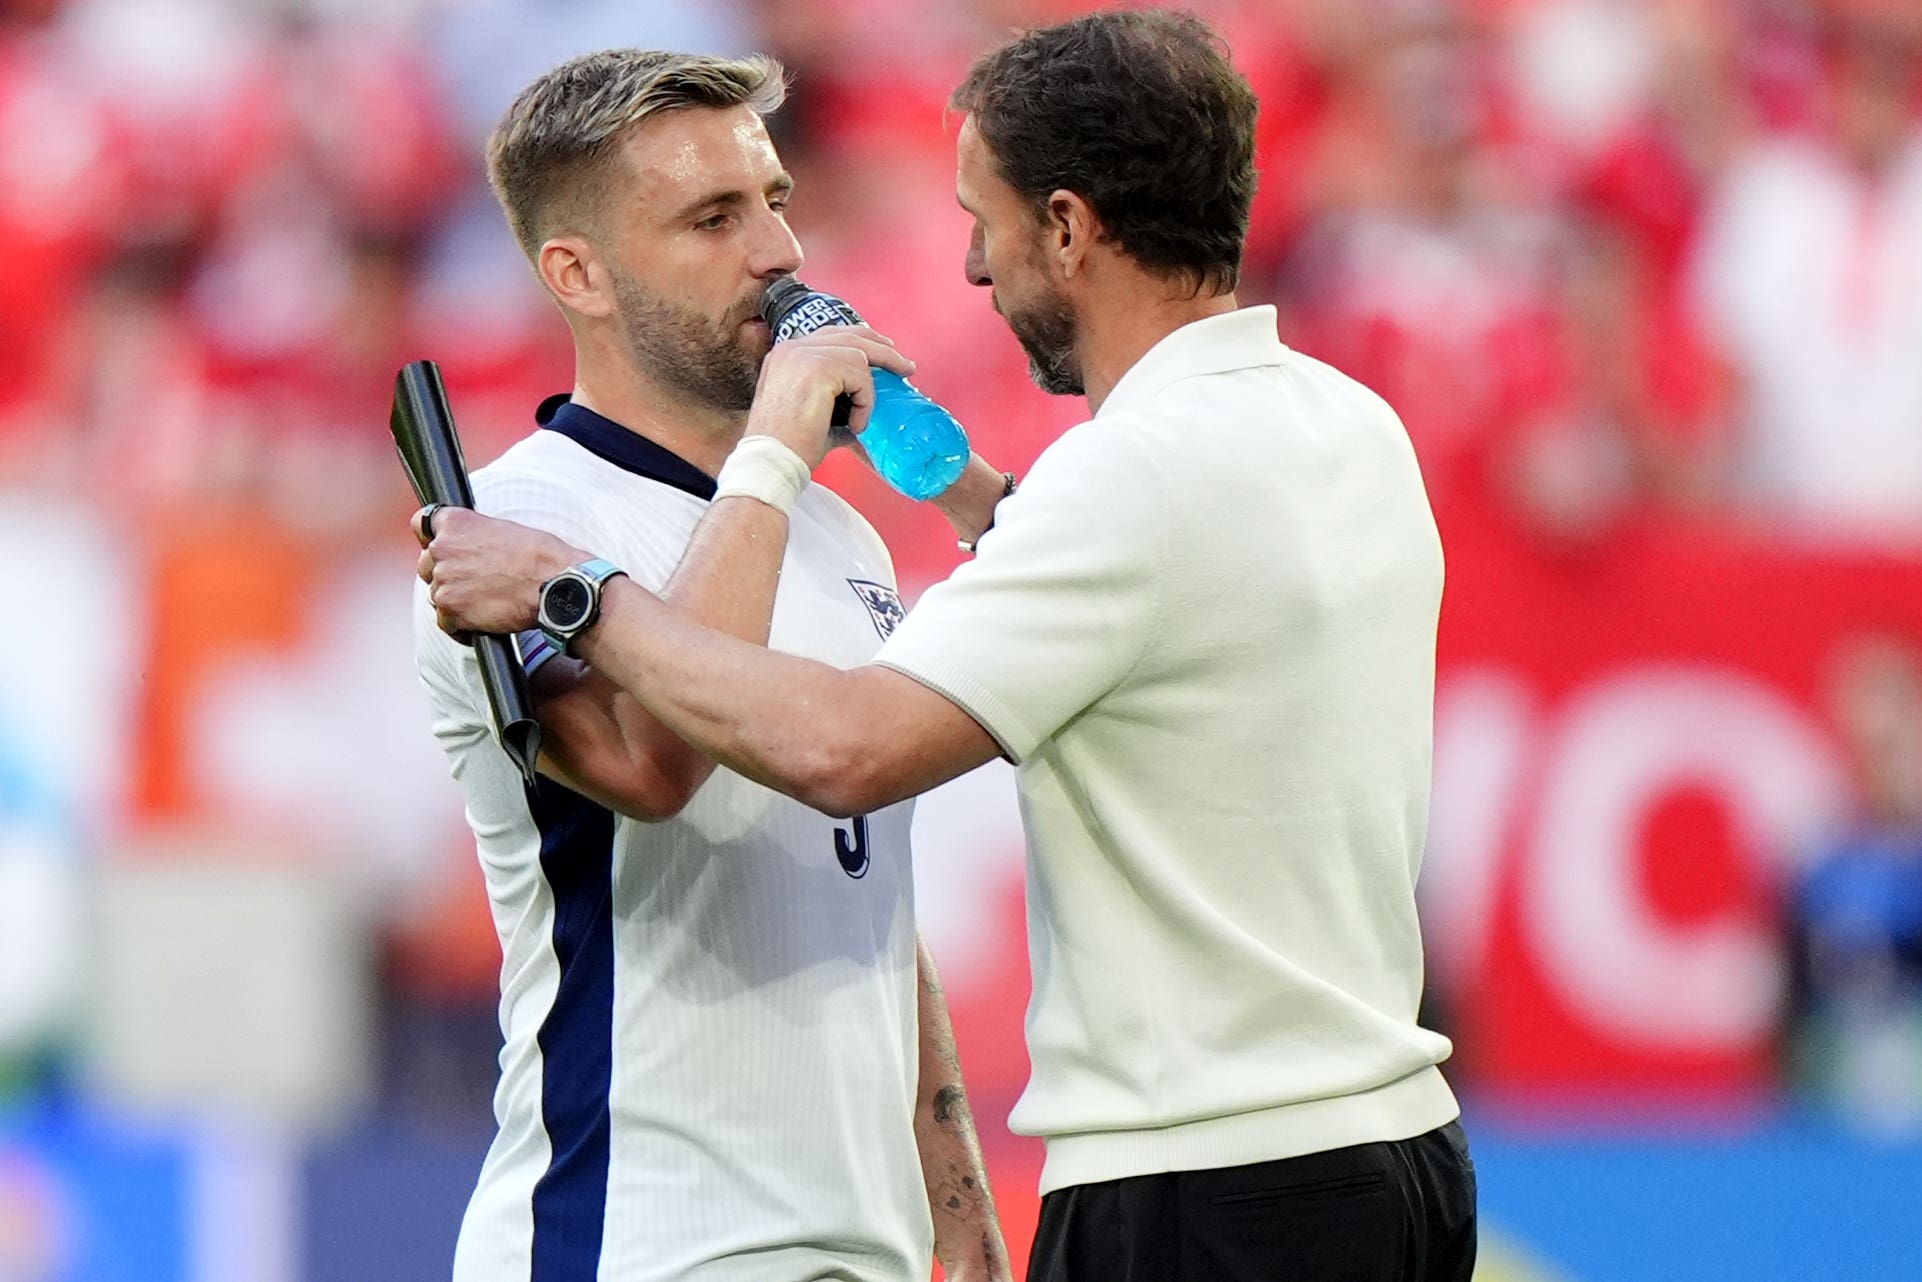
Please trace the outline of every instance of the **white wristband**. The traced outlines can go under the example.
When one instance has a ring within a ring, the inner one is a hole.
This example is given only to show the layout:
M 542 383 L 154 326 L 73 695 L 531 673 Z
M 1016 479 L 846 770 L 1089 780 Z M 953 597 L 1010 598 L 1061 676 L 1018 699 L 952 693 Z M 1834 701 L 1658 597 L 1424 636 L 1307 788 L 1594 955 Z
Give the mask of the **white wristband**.
M 810 470 L 804 459 L 779 439 L 765 435 L 751 435 L 742 439 L 726 460 L 717 478 L 715 500 L 730 497 L 750 497 L 787 514 L 810 481 Z

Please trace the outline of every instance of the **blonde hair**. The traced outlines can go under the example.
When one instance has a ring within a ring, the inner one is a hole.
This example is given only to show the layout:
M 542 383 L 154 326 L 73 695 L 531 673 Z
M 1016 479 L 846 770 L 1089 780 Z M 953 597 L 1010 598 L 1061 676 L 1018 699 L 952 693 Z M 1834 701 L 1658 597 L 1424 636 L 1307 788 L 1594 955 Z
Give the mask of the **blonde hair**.
M 614 49 L 579 56 L 552 69 L 522 91 L 490 136 L 486 150 L 489 182 L 528 257 L 536 259 L 541 245 L 557 228 L 596 236 L 612 173 L 608 161 L 623 133 L 652 115 L 693 107 L 724 108 L 746 105 L 762 116 L 777 110 L 787 94 L 783 68 L 777 60 L 762 54 L 740 59 L 635 49 Z

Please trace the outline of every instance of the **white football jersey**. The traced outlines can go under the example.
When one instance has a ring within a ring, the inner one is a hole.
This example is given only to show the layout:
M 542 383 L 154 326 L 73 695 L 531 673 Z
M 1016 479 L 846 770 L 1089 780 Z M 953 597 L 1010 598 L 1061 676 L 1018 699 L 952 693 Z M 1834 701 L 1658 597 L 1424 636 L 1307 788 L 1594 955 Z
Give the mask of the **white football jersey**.
M 423 590 L 416 593 L 416 653 L 440 740 L 464 795 L 503 952 L 500 1017 L 505 1042 L 494 1108 L 499 1128 L 460 1230 L 455 1282 L 801 1282 L 806 1279 L 892 1282 L 929 1276 L 933 1233 L 911 1124 L 917 1073 L 916 962 L 908 803 L 841 822 L 719 768 L 674 820 L 649 824 L 617 815 L 544 778 L 531 794 L 491 734 L 474 655 L 437 630 Z M 473 477 L 480 510 L 549 530 L 657 590 L 669 579 L 714 487 L 692 464 L 564 399 L 542 406 L 544 426 Z M 795 506 L 772 622 L 771 647 L 845 668 L 866 663 L 901 614 L 888 553 L 873 529 L 838 496 L 812 485 Z

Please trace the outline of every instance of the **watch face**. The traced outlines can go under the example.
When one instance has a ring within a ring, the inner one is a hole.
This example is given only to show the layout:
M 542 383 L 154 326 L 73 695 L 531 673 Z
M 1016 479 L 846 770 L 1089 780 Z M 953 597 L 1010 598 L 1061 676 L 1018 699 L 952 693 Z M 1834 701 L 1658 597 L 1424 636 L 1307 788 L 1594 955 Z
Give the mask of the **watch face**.
M 550 625 L 559 630 L 567 630 L 580 626 L 591 606 L 592 594 L 588 584 L 574 577 L 562 577 L 550 583 L 543 600 L 543 610 Z

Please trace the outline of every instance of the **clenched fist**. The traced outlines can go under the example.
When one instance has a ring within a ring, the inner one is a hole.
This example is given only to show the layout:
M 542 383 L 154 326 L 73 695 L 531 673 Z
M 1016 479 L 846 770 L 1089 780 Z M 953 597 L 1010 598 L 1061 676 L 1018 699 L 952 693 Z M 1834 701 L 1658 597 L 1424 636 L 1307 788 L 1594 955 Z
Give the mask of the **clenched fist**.
M 867 326 L 831 327 L 775 344 L 763 363 L 746 430 L 748 435 L 767 435 L 782 441 L 813 468 L 824 458 L 830 446 L 829 429 L 835 398 L 846 394 L 853 404 L 847 428 L 856 433 L 865 427 L 875 401 L 871 367 L 885 368 L 905 377 L 914 373 L 915 364 L 896 350 L 892 342 Z
M 566 568 L 591 557 L 556 536 L 509 521 L 487 517 L 465 509 L 438 506 L 419 510 L 410 523 L 422 548 L 417 573 L 427 585 L 439 627 L 458 638 L 464 633 L 514 634 L 536 625 L 541 585 Z

